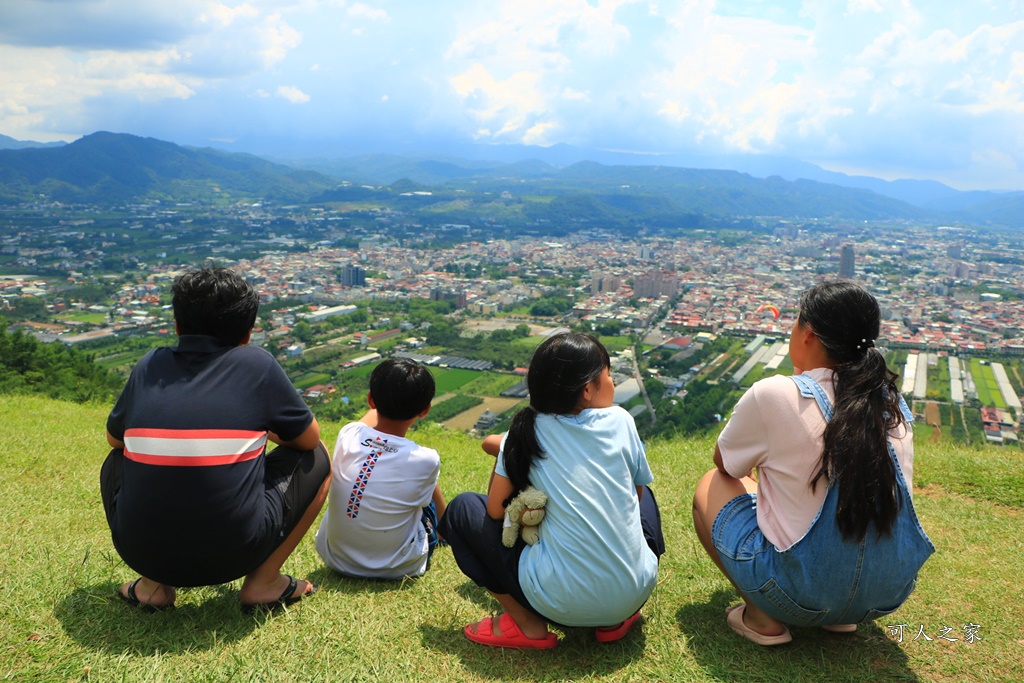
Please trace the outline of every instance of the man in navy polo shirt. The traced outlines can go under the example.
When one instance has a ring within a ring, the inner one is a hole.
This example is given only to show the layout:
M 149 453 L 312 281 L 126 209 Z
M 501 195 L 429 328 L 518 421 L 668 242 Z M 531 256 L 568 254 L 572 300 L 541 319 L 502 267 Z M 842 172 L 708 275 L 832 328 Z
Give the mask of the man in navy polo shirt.
M 138 362 L 107 420 L 107 439 L 112 449 L 101 470 L 101 493 L 115 548 L 125 562 L 142 576 L 120 587 L 119 594 L 128 603 L 149 610 L 173 608 L 176 587 L 220 584 L 244 577 L 239 596 L 244 607 L 288 605 L 317 590 L 312 583 L 282 574 L 280 569 L 309 528 L 325 502 L 330 480 L 330 461 L 317 422 L 275 359 L 263 349 L 247 346 L 257 314 L 258 293 L 244 280 L 227 269 L 206 268 L 188 271 L 175 279 L 172 289 L 178 346 L 153 349 Z M 267 440 L 279 446 L 266 454 Z

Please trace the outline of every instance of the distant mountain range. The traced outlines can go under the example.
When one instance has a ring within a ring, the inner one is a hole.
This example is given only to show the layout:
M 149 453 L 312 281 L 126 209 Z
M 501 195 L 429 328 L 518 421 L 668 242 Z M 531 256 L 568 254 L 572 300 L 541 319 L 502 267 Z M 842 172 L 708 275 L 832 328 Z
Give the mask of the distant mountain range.
M 43 199 L 68 203 L 114 204 L 144 199 L 160 199 L 168 201 L 234 201 L 263 198 L 281 201 L 300 201 L 335 185 L 334 181 L 316 172 L 300 170 L 244 154 L 231 154 L 211 149 L 193 149 L 154 139 L 98 131 L 61 147 L 0 150 L 0 202 L 9 203 Z
M 382 202 L 405 202 L 410 188 L 422 190 L 415 206 L 451 201 L 457 193 L 489 199 L 496 195 L 556 197 L 551 218 L 628 220 L 633 224 L 669 224 L 678 217 L 699 214 L 720 217 L 766 216 L 860 220 L 904 219 L 931 222 L 963 222 L 1019 228 L 1024 226 L 1024 193 L 961 192 L 937 182 L 908 180 L 888 181 L 829 172 L 811 164 L 760 158 L 761 168 L 783 171 L 764 178 L 750 171 L 683 168 L 671 165 L 608 164 L 611 160 L 636 160 L 636 155 L 603 152 L 600 159 L 578 160 L 579 151 L 566 146 L 519 149 L 542 153 L 543 158 L 514 159 L 514 149 L 485 147 L 508 160 L 412 157 L 378 154 L 338 159 L 304 160 L 276 163 L 252 155 L 185 147 L 151 138 L 99 131 L 71 143 L 44 146 L 0 135 L 0 203 L 48 200 L 69 203 L 115 204 L 145 199 L 173 201 L 228 202 L 266 200 L 287 203 L 348 201 L 356 194 Z
M 239 142 L 247 151 L 273 159 L 281 159 L 292 165 L 316 169 L 329 174 L 386 184 L 403 177 L 409 177 L 419 182 L 433 182 L 437 177 L 419 174 L 435 165 L 455 167 L 458 174 L 465 175 L 467 170 L 495 168 L 528 160 L 545 163 L 556 168 L 564 168 L 583 161 L 592 161 L 608 166 L 657 166 L 677 168 L 738 171 L 759 178 L 780 177 L 786 180 L 810 180 L 846 187 L 869 190 L 922 208 L 940 211 L 956 210 L 983 203 L 1000 196 L 998 191 L 960 191 L 935 181 L 909 180 L 888 181 L 868 176 L 854 176 L 826 170 L 814 164 L 790 158 L 767 155 L 715 155 L 649 154 L 581 148 L 563 144 L 546 147 L 508 144 L 490 145 L 449 142 L 439 145 L 446 153 L 320 153 L 319 157 L 307 148 L 305 154 L 283 153 L 284 142 L 249 140 Z M 426 165 L 427 169 L 409 169 L 410 165 Z
M 41 148 L 60 147 L 68 144 L 64 142 L 41 143 L 32 141 L 23 141 L 4 135 L 0 134 L 0 150 L 7 149 Z

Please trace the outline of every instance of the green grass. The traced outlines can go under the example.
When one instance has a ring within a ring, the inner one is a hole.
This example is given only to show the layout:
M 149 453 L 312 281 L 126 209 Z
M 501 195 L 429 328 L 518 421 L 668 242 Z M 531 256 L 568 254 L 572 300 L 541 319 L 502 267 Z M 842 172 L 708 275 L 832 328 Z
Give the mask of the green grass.
M 344 579 L 323 568 L 309 536 L 285 567 L 321 585 L 318 595 L 276 615 L 245 616 L 237 606 L 237 584 L 180 591 L 176 611 L 150 615 L 129 609 L 114 596 L 118 585 L 134 576 L 113 551 L 99 498 L 98 472 L 106 451 L 102 434 L 109 406 L 80 406 L 31 397 L 0 397 L 0 477 L 4 491 L 0 506 L 0 680 L 29 681 L 743 681 L 1018 681 L 1024 679 L 1020 602 L 1022 482 L 1018 458 L 1004 450 L 918 444 L 914 505 L 938 550 L 921 572 L 917 590 L 899 611 L 846 637 L 811 629 L 794 629 L 794 643 L 775 649 L 760 648 L 734 635 L 725 625 L 723 610 L 736 594 L 704 554 L 693 532 L 690 503 L 696 481 L 711 465 L 712 437 L 651 441 L 648 450 L 669 551 L 661 561 L 659 584 L 644 610 L 644 620 L 622 642 L 601 646 L 588 629 L 558 629 L 563 642 L 550 652 L 518 652 L 479 647 L 462 637 L 462 625 L 498 610 L 495 602 L 461 575 L 448 549 L 440 549 L 427 576 L 415 581 L 385 583 Z M 416 432 L 417 441 L 440 450 L 443 461 L 441 484 L 448 498 L 461 491 L 484 489 L 493 462 L 472 438 L 428 424 Z M 967 622 L 980 625 L 979 642 L 911 641 L 920 626 L 933 638 L 947 625 L 958 638 Z M 886 626 L 908 624 L 903 643 L 896 643 Z M 339 425 L 324 424 L 323 437 L 332 446 Z
M 316 385 L 329 383 L 332 379 L 331 375 L 320 372 L 309 372 L 296 377 L 293 381 L 294 386 L 300 390 L 304 390 Z
M 461 387 L 461 392 L 467 394 L 496 397 L 500 396 L 501 392 L 519 383 L 523 378 L 517 375 L 505 374 L 489 372 L 483 372 L 477 377 Z
M 147 353 L 148 349 L 142 349 L 122 352 L 108 356 L 98 357 L 94 362 L 99 365 L 106 368 L 117 372 L 127 377 L 131 370 L 141 357 Z
M 56 316 L 57 319 L 63 321 L 71 321 L 97 325 L 103 325 L 107 320 L 107 315 L 103 313 L 75 312 L 70 312 Z
M 518 337 L 512 340 L 512 344 L 528 349 L 533 350 L 543 342 L 546 337 L 540 336 L 528 336 L 526 337 Z
M 927 393 L 927 398 L 934 400 L 945 402 L 951 401 L 951 391 L 948 359 L 944 357 L 938 359 L 937 366 L 928 368 Z
M 344 370 L 345 374 L 354 378 L 368 378 L 369 376 L 379 363 L 378 361 L 361 365 L 354 368 Z
M 986 365 L 982 367 L 982 374 L 986 388 L 991 398 L 992 403 L 988 404 L 1001 409 L 1006 409 L 1007 407 L 998 383 L 991 365 Z
M 604 345 L 609 354 L 613 355 L 631 347 L 632 343 L 628 336 L 600 336 L 599 339 L 603 346 Z
M 434 375 L 436 386 L 436 393 L 441 394 L 451 392 L 460 389 L 464 385 L 472 381 L 481 375 L 481 371 L 455 368 L 447 368 L 429 367 L 430 372 Z
M 461 394 L 457 394 L 439 403 L 434 404 L 429 415 L 428 419 L 434 422 L 441 423 L 463 412 L 481 404 L 485 400 L 479 397 Z
M 981 365 L 980 360 L 975 358 L 970 360 L 970 369 L 978 394 L 978 398 L 982 405 L 1004 409 L 1007 407 L 1001 393 L 990 365 Z

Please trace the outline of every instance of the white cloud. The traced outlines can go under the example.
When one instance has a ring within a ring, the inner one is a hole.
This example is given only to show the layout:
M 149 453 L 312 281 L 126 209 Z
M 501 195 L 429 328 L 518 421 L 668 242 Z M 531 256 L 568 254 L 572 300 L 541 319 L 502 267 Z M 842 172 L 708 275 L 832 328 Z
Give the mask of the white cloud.
M 651 101 L 652 112 L 671 124 L 677 136 L 692 135 L 703 144 L 717 144 L 744 151 L 767 150 L 777 141 L 783 124 L 806 118 L 814 108 L 814 100 L 822 95 L 806 78 L 794 76 L 804 71 L 803 64 L 817 56 L 810 30 L 763 20 L 740 17 L 722 17 L 714 14 L 710 3 L 693 3 L 668 18 L 674 30 L 659 43 L 661 61 L 669 66 L 651 72 L 644 85 L 645 98 Z M 816 127 L 804 121 L 804 130 Z
M 225 27 L 229 26 L 237 20 L 252 19 L 259 16 L 260 13 L 258 9 L 249 3 L 244 3 L 235 7 L 231 7 L 224 4 L 214 2 L 205 12 L 200 15 L 200 21 L 205 22 L 212 21 L 217 22 L 220 26 Z
M 608 86 L 613 69 L 621 70 L 624 65 L 609 63 L 632 38 L 628 28 L 616 20 L 616 13 L 622 6 L 634 4 L 634 0 L 599 3 L 596 7 L 583 0 L 506 0 L 480 21 L 466 21 L 446 52 L 446 59 L 454 68 L 448 80 L 472 117 L 495 139 L 533 144 L 552 144 L 554 131 L 566 131 L 568 111 L 561 111 L 562 104 L 578 106 L 586 102 L 595 87 Z M 609 66 L 605 71 L 598 63 Z
M 0 133 L 44 141 L 66 131 L 78 135 L 118 125 L 171 139 L 186 125 L 195 139 L 239 139 L 270 131 L 279 136 L 337 136 L 337 120 L 366 142 L 383 130 L 393 140 L 467 139 L 639 150 L 653 153 L 731 150 L 821 159 L 850 168 L 943 168 L 944 177 L 996 177 L 1008 170 L 1006 159 L 1024 159 L 1024 27 L 1020 1 L 963 3 L 900 0 L 805 0 L 786 2 L 702 0 L 456 0 L 450 3 L 379 2 L 371 0 L 82 0 L 55 2 L 0 0 Z M 282 118 L 279 110 L 288 103 L 306 104 Z
M 867 12 L 879 13 L 884 11 L 880 0 L 848 0 L 846 10 L 847 14 L 854 15 Z
M 570 87 L 565 87 L 561 93 L 561 98 L 565 100 L 575 100 L 586 101 L 590 99 L 587 93 L 576 90 Z
M 524 131 L 535 125 L 532 119 L 544 111 L 544 97 L 537 88 L 538 75 L 530 72 L 518 72 L 504 79 L 495 78 L 482 64 L 474 64 L 467 71 L 452 78 L 451 82 L 456 92 L 462 97 L 470 111 L 479 122 L 492 125 L 487 127 L 498 130 L 490 135 L 496 138 L 502 138 L 520 141 Z
M 276 91 L 276 95 L 294 104 L 304 104 L 310 101 L 310 96 L 294 86 L 279 86 Z
M 355 3 L 349 7 L 347 11 L 350 16 L 357 19 L 365 19 L 371 21 L 378 21 L 385 22 L 390 21 L 390 16 L 384 9 L 372 7 L 363 3 Z
M 548 122 L 546 123 L 538 123 L 528 128 L 522 136 L 523 144 L 544 146 L 552 143 L 552 133 L 556 132 L 558 126 L 554 123 Z
M 283 59 L 286 54 L 301 43 L 302 34 L 281 20 L 280 15 L 274 14 L 265 18 L 261 24 L 262 34 L 262 48 L 260 52 L 264 60 L 264 67 L 269 67 Z

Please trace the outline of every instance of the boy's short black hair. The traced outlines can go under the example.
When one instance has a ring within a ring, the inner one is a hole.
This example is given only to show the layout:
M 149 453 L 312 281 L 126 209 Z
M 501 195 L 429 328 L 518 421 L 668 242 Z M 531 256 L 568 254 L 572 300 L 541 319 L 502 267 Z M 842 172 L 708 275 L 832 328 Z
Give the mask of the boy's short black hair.
M 259 295 L 253 287 L 234 272 L 224 268 L 209 267 L 189 270 L 175 278 L 172 287 L 172 303 L 179 334 L 206 335 L 215 337 L 223 344 L 233 346 L 240 345 L 254 326 L 259 306 Z
M 435 383 L 433 377 L 426 367 L 409 359 L 401 358 L 391 358 L 383 361 L 371 373 L 369 381 L 369 389 L 378 413 L 383 417 L 396 420 L 407 420 L 416 417 L 429 407 L 435 394 Z

